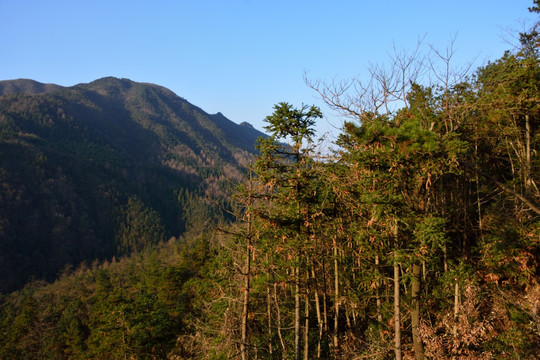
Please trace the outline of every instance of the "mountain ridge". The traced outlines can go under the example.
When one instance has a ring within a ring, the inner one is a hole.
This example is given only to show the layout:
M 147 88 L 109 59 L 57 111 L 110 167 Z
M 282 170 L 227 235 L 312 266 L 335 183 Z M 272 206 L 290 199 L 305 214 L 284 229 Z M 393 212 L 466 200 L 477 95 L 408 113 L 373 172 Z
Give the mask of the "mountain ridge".
M 130 254 L 156 244 L 170 237 L 178 237 L 187 232 L 199 232 L 217 221 L 227 220 L 220 208 L 231 208 L 231 189 L 244 178 L 248 164 L 256 152 L 254 145 L 257 138 L 265 135 L 252 127 L 236 124 L 220 113 L 212 115 L 159 85 L 109 77 L 68 87 L 41 86 L 37 83 L 16 81 L 11 86 L 8 80 L 1 82 L 3 87 L 27 92 L 11 93 L 0 96 L 0 269 L 6 275 L 0 282 L 0 292 L 17 289 L 31 279 L 53 280 L 64 266 Z
M 63 88 L 62 86 L 54 84 L 47 83 L 43 83 L 30 79 L 24 79 L 20 79 L 12 80 L 4 80 L 0 81 L 0 96 L 20 93 L 23 94 L 37 94 L 51 92 L 59 90 Z

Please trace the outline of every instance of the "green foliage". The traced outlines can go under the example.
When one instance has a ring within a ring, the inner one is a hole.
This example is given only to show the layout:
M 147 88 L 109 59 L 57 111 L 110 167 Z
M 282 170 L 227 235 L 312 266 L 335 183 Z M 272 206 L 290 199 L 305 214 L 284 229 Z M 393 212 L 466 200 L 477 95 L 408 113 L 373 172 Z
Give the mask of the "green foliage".
M 300 109 L 293 108 L 290 104 L 283 102 L 274 106 L 274 111 L 272 115 L 268 116 L 265 120 L 268 124 L 265 129 L 271 132 L 274 137 L 284 139 L 290 138 L 294 144 L 301 144 L 303 139 L 310 141 L 310 140 L 314 134 L 314 127 L 316 119 L 323 117 L 320 109 L 314 106 L 308 107 L 307 105 L 303 105 Z
M 137 253 L 148 247 L 154 246 L 164 240 L 165 236 L 165 230 L 160 220 L 159 214 L 152 209 L 145 207 L 143 203 L 137 198 L 130 198 L 121 213 L 120 228 L 117 234 L 119 254 L 124 254 Z
M 50 285 L 44 285 L 14 293 L 4 298 L 0 304 L 0 333 L 5 334 L 0 341 L 0 356 L 4 359 L 35 358 L 38 353 L 45 358 L 64 359 L 123 359 L 127 357 L 137 359 L 165 359 L 173 348 L 178 337 L 184 333 L 186 327 L 193 319 L 189 312 L 194 294 L 200 290 L 191 286 L 190 281 L 199 269 L 193 269 L 190 258 L 176 250 L 178 243 L 171 242 L 151 251 L 142 251 L 139 255 L 109 264 L 98 265 L 92 270 L 81 268 Z
M 423 247 L 427 247 L 431 249 L 443 249 L 447 240 L 446 237 L 445 226 L 446 220 L 442 218 L 429 216 L 422 219 L 416 224 L 414 232 L 414 236 L 416 240 Z

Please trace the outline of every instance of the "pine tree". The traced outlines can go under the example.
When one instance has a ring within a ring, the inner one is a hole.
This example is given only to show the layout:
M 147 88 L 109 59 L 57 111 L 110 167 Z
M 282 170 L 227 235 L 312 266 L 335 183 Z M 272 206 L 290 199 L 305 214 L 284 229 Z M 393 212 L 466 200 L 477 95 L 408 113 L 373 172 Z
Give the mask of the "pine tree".
M 270 232 L 274 238 L 268 248 L 273 258 L 280 256 L 283 263 L 275 265 L 288 269 L 293 281 L 289 284 L 293 287 L 294 305 L 294 347 L 295 359 L 300 359 L 302 351 L 301 342 L 301 296 L 306 294 L 304 276 L 309 276 L 310 261 L 308 257 L 308 244 L 311 216 L 310 204 L 313 200 L 313 190 L 309 186 L 313 163 L 310 154 L 315 121 L 322 116 L 320 110 L 314 106 L 302 106 L 299 110 L 286 103 L 281 103 L 274 106 L 275 112 L 266 118 L 268 125 L 266 129 L 273 135 L 266 139 L 261 139 L 258 146 L 260 153 L 255 166 L 258 179 L 266 189 L 265 195 L 271 202 L 269 208 L 259 210 L 259 216 L 274 230 Z M 308 342 L 309 336 L 305 334 L 304 342 Z M 291 141 L 289 146 L 280 141 Z M 309 304 L 305 302 L 305 307 L 307 314 Z M 304 327 L 306 334 L 310 328 Z M 303 348 L 308 350 L 308 344 Z M 308 351 L 304 350 L 305 357 Z

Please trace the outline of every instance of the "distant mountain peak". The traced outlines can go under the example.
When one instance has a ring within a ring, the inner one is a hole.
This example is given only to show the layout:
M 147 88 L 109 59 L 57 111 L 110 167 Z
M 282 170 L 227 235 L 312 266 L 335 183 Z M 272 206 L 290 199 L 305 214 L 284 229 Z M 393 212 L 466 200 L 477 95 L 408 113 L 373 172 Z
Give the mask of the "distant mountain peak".
M 125 78 L 119 78 L 111 76 L 107 76 L 93 81 L 87 84 L 90 86 L 111 86 L 130 88 L 135 82 L 129 79 Z
M 254 129 L 255 130 L 254 126 L 251 123 L 247 122 L 243 122 L 238 125 L 245 127 L 246 127 L 250 129 Z

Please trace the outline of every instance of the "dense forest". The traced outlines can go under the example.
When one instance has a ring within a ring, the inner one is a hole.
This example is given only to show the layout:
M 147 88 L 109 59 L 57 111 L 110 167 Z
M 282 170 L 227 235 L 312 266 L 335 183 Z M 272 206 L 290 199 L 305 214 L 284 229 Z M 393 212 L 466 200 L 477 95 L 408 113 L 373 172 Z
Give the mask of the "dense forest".
M 254 143 L 262 133 L 248 126 L 235 124 L 220 114 L 210 115 L 164 88 L 151 84 L 137 83 L 126 79 L 104 78 L 90 83 L 65 88 L 24 79 L 0 82 L 0 260 L 0 292 L 17 290 L 31 279 L 53 281 L 65 266 L 128 255 L 172 237 L 191 232 L 198 233 L 208 224 L 229 217 L 214 204 L 231 209 L 231 190 L 244 176 L 246 167 L 255 154 Z
M 266 119 L 269 136 L 257 140 L 257 154 L 228 208 L 232 222 L 222 222 L 199 233 L 157 242 L 128 256 L 66 268 L 57 280 L 49 284 L 37 281 L 2 297 L 0 305 L 0 359 L 367 359 L 540 359 L 540 159 L 538 155 L 540 136 L 540 61 L 538 24 L 519 35 L 519 46 L 470 74 L 452 70 L 452 49 L 435 51 L 425 60 L 417 49 L 394 52 L 389 67 L 374 66 L 367 81 L 324 82 L 306 81 L 333 111 L 337 111 L 346 121 L 333 151 L 319 153 L 313 125 L 324 115 L 318 107 L 280 102 Z M 540 13 L 539 0 L 528 11 Z M 126 234 L 126 243 L 140 238 Z

